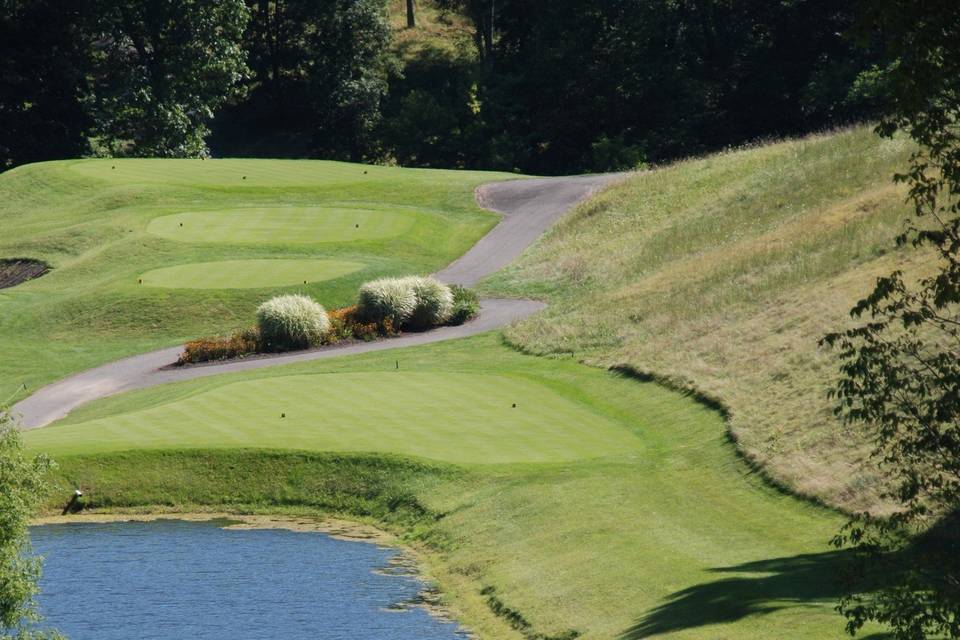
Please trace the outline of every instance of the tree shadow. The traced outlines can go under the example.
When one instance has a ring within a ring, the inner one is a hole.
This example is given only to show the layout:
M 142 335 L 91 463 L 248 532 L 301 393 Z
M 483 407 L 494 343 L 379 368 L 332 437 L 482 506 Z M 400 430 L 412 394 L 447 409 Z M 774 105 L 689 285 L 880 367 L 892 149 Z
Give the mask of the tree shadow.
M 749 616 L 766 615 L 788 607 L 814 607 L 839 598 L 843 590 L 839 578 L 849 559 L 848 551 L 831 551 L 764 560 L 709 570 L 718 574 L 753 574 L 731 576 L 686 588 L 669 595 L 665 602 L 649 612 L 619 636 L 623 640 L 634 640 L 707 625 L 733 622 Z M 837 616 L 838 636 L 843 630 L 843 618 Z M 871 636 L 876 640 L 883 636 Z

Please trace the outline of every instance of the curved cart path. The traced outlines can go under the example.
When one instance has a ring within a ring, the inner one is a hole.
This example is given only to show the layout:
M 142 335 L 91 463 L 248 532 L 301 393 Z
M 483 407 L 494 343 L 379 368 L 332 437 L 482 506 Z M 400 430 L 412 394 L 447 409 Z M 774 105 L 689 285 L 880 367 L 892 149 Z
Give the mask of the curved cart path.
M 119 360 L 74 375 L 40 389 L 13 407 L 13 413 L 20 416 L 22 427 L 28 429 L 42 427 L 65 416 L 73 409 L 94 400 L 125 391 L 223 373 L 248 370 L 297 362 L 425 344 L 469 336 L 495 329 L 528 316 L 544 307 L 542 303 L 526 300 L 484 299 L 477 318 L 461 326 L 440 328 L 370 343 L 354 343 L 315 350 L 252 357 L 240 360 L 181 368 L 164 368 L 176 361 L 183 346 L 172 347 Z M 501 222 L 458 260 L 436 274 L 442 281 L 470 286 L 514 260 L 560 217 L 576 204 L 617 177 L 613 175 L 599 175 L 505 181 L 483 185 L 476 191 L 480 205 L 503 214 Z

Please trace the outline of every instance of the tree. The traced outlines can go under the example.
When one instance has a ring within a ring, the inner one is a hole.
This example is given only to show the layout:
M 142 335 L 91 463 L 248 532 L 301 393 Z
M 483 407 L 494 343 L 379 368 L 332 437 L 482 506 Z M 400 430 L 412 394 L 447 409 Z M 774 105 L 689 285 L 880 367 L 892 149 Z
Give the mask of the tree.
M 415 0 L 406 0 L 406 11 L 407 27 L 412 28 L 416 27 L 415 6 Z
M 40 559 L 27 556 L 29 549 L 27 526 L 45 492 L 46 486 L 46 475 L 52 464 L 45 456 L 28 457 L 23 451 L 20 436 L 8 412 L 0 408 L 0 640 L 39 640 L 43 638 L 58 638 L 58 634 L 49 634 L 36 631 L 32 628 L 39 619 L 33 599 L 37 591 L 37 583 L 40 573 Z
M 837 414 L 848 424 L 864 428 L 875 442 L 875 455 L 894 483 L 889 495 L 902 506 L 893 516 L 881 519 L 869 513 L 856 514 L 834 541 L 839 546 L 852 546 L 857 559 L 847 580 L 847 591 L 838 606 L 852 635 L 870 620 L 889 624 L 896 638 L 960 637 L 960 354 L 960 79 L 960 5 L 952 0 L 933 0 L 919 4 L 908 0 L 875 0 L 864 4 L 859 30 L 861 37 L 878 38 L 887 45 L 890 64 L 881 72 L 891 100 L 877 130 L 886 137 L 903 130 L 920 145 L 906 172 L 894 178 L 908 185 L 913 212 L 897 242 L 929 253 L 935 272 L 912 283 L 900 270 L 878 280 L 872 292 L 855 306 L 851 315 L 868 320 L 846 331 L 828 334 L 823 343 L 839 347 L 842 374 L 833 395 L 838 399 Z
M 425 48 L 406 61 L 402 77 L 392 79 L 389 96 L 383 107 L 384 121 L 377 134 L 387 153 L 401 165 L 446 168 L 460 168 L 472 166 L 482 166 L 488 162 L 486 145 L 488 134 L 480 117 L 480 104 L 478 95 L 480 76 L 474 58 L 468 54 L 453 56 L 447 51 Z
M 0 170 L 20 164 L 43 160 L 75 157 L 83 153 L 87 147 L 85 133 L 89 123 L 82 104 L 87 69 L 86 38 L 79 28 L 84 4 L 71 0 L 0 0 L 0 131 Z
M 244 101 L 232 104 L 218 120 L 213 145 L 220 152 L 231 154 L 341 158 L 357 161 L 376 155 L 377 142 L 372 136 L 380 120 L 380 110 L 394 63 L 388 50 L 391 34 L 384 0 L 333 0 L 322 2 L 307 0 L 250 0 L 251 22 L 244 39 L 245 47 L 249 52 L 252 75 L 248 83 L 249 95 Z M 251 140 L 250 131 L 258 132 Z
M 443 0 L 442 6 L 461 9 L 474 23 L 477 46 L 486 75 L 479 92 L 491 142 L 490 165 L 541 174 L 630 169 L 644 159 L 659 162 L 771 136 L 793 135 L 871 115 L 873 104 L 850 91 L 858 76 L 874 62 L 874 51 L 858 49 L 841 34 L 854 23 L 853 7 L 828 0 L 742 0 L 543 0 L 528 2 L 477 0 Z
M 437 4 L 443 11 L 459 11 L 469 17 L 474 27 L 474 40 L 479 57 L 489 65 L 493 63 L 495 24 L 498 4 L 501 6 L 510 0 L 500 0 L 499 4 L 496 0 L 438 0 Z
M 185 157 L 203 155 L 206 151 L 205 139 L 209 132 L 208 126 L 218 108 L 237 92 L 240 80 L 246 75 L 245 54 L 240 44 L 249 15 L 243 0 L 92 0 L 86 30 L 93 43 L 94 70 L 91 102 L 96 140 L 111 153 L 142 156 Z

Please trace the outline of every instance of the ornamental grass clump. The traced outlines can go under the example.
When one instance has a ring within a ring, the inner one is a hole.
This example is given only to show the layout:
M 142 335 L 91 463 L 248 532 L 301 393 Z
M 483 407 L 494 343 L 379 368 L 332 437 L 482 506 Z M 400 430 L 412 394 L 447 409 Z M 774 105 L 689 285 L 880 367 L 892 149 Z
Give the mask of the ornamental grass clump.
M 446 323 L 454 310 L 454 296 L 449 286 L 431 277 L 410 276 L 402 278 L 384 278 L 365 283 L 360 289 L 358 303 L 359 314 L 365 321 L 381 323 L 388 321 L 395 327 L 424 329 Z
M 427 328 L 444 324 L 449 320 L 454 308 L 454 296 L 450 287 L 434 278 L 430 277 L 413 277 L 407 279 L 414 292 L 417 304 L 408 324 L 415 328 Z
M 262 347 L 268 351 L 277 351 L 303 349 L 320 345 L 330 327 L 330 322 L 324 307 L 308 296 L 294 294 L 277 296 L 265 302 L 258 307 L 256 315 Z
M 453 308 L 447 323 L 453 325 L 460 325 L 472 319 L 478 315 L 480 310 L 480 303 L 477 294 L 471 290 L 459 285 L 451 285 L 451 290 L 453 298 Z
M 358 302 L 359 315 L 367 321 L 380 322 L 390 320 L 395 327 L 401 326 L 410 319 L 417 307 L 417 300 L 415 291 L 409 278 L 382 278 L 362 284 L 359 291 Z

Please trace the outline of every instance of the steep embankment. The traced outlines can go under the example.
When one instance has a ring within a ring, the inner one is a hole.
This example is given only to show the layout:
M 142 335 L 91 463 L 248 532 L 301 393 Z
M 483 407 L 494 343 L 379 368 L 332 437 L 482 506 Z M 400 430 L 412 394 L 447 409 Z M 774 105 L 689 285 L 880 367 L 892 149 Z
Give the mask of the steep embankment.
M 912 147 L 906 139 L 882 140 L 865 127 L 851 130 L 695 159 L 641 174 L 586 203 L 554 229 L 519 262 L 487 282 L 489 292 L 542 296 L 551 302 L 547 312 L 506 332 L 510 342 L 533 354 L 571 355 L 599 366 L 627 365 L 713 397 L 730 410 L 730 429 L 743 452 L 775 480 L 799 492 L 847 509 L 875 506 L 881 478 L 867 457 L 863 438 L 842 428 L 833 416 L 827 392 L 836 376 L 836 356 L 817 347 L 820 336 L 846 324 L 850 307 L 871 288 L 875 277 L 897 268 L 923 269 L 924 254 L 893 250 L 893 240 L 907 211 L 904 189 L 892 184 L 891 175 L 903 167 Z

